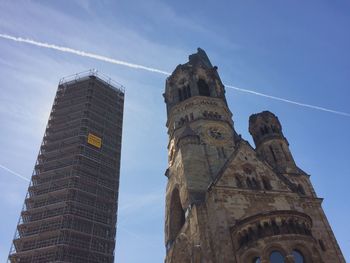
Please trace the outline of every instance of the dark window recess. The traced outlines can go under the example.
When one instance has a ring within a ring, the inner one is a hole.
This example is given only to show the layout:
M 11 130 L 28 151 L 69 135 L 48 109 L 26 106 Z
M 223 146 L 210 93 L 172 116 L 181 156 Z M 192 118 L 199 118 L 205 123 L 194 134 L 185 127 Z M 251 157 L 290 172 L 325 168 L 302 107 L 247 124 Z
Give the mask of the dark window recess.
M 260 189 L 260 185 L 258 181 L 253 177 L 252 180 L 252 187 L 255 189 Z
M 186 91 L 188 97 L 191 97 L 191 91 L 190 86 L 186 85 L 188 86 L 185 87 Z
M 203 117 L 210 119 L 215 119 L 219 120 L 223 118 L 222 117 L 219 113 L 210 111 L 211 112 L 205 111 L 203 113 Z
M 278 251 L 273 251 L 270 255 L 270 263 L 284 263 L 285 261 L 284 256 Z
M 321 246 L 322 251 L 326 251 L 326 248 L 323 241 L 320 239 L 319 242 L 320 248 Z
M 275 162 L 276 160 L 277 162 L 277 159 L 273 149 L 271 145 L 270 144 L 269 148 L 271 152 L 272 156 Z
M 269 128 L 266 126 L 264 126 L 265 135 L 266 134 L 270 133 L 269 132 Z
M 178 189 L 174 189 L 172 194 L 170 206 L 170 218 L 169 241 L 173 241 L 176 238 L 185 222 L 185 214 L 182 207 L 180 199 L 180 197 Z
M 187 99 L 187 98 L 191 97 L 191 93 L 190 86 L 188 85 L 183 87 L 179 89 L 178 90 L 178 94 L 179 100 L 180 102 Z
M 253 171 L 248 167 L 246 166 L 242 168 L 244 169 L 243 170 L 245 174 L 251 175 Z
M 260 127 L 260 131 L 263 136 L 265 133 L 263 127 Z
M 236 182 L 236 186 L 239 187 L 243 187 L 243 184 L 241 180 L 237 175 L 235 178 Z
M 198 85 L 199 93 L 200 96 L 208 96 L 209 98 L 210 94 L 210 90 L 208 84 L 203 79 L 199 79 L 197 85 Z
M 297 189 L 298 187 L 298 192 L 302 194 L 303 195 L 305 195 L 305 191 L 302 185 L 300 184 L 299 183 Z
M 268 134 L 269 132 L 269 128 L 266 126 L 262 126 L 264 127 L 260 127 L 260 131 L 262 135 Z
M 183 101 L 183 96 L 182 91 L 180 88 L 178 91 L 179 101 Z
M 270 182 L 267 178 L 262 178 L 262 180 L 263 186 L 265 190 L 271 190 L 272 188 Z
M 249 177 L 246 179 L 246 183 L 249 188 L 252 188 L 252 183 L 250 178 Z
M 292 254 L 294 259 L 294 262 L 297 263 L 304 263 L 305 261 L 304 262 L 304 257 L 302 253 L 298 250 L 293 250 Z

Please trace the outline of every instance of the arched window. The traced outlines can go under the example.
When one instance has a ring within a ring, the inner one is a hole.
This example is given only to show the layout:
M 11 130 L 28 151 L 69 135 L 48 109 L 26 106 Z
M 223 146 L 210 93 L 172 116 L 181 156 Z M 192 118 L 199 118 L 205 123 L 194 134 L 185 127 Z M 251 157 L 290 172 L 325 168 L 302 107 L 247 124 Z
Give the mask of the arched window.
M 265 134 L 268 134 L 269 132 L 269 128 L 266 126 L 264 126 L 264 130 Z
M 261 261 L 260 257 L 254 257 L 252 263 L 261 263 Z
M 249 188 L 252 188 L 252 183 L 250 178 L 249 177 L 246 179 L 246 183 Z
M 262 179 L 263 185 L 265 190 L 271 190 L 272 188 L 270 183 L 268 179 L 264 177 Z
M 243 185 L 242 181 L 241 180 L 237 175 L 235 178 L 236 182 L 236 186 L 238 187 L 242 187 Z
M 297 250 L 293 250 L 292 255 L 293 253 L 294 261 L 296 263 L 304 263 L 305 261 L 304 262 L 304 257 L 301 252 Z
M 263 136 L 265 133 L 264 129 L 262 128 L 264 127 L 260 127 L 260 131 Z
M 252 180 L 252 188 L 256 189 L 260 189 L 260 185 L 258 181 L 253 177 Z
M 210 96 L 210 90 L 208 84 L 203 79 L 199 79 L 197 85 L 198 85 L 199 93 L 200 96 Z
M 272 251 L 272 253 L 270 255 L 270 263 L 283 263 L 285 262 L 284 257 L 279 251 L 275 250 L 276 251 Z
M 277 161 L 277 159 L 274 151 L 271 145 L 269 147 L 271 153 L 274 160 L 275 161 Z
M 185 86 L 185 87 L 188 99 L 190 96 L 191 98 L 191 90 L 189 85 Z
M 178 93 L 179 101 L 181 102 L 183 100 L 183 96 L 182 91 L 181 89 L 178 89 Z
M 273 234 L 276 235 L 280 234 L 280 230 L 275 220 L 272 220 L 271 223 Z
M 319 244 L 322 250 L 322 251 L 326 251 L 326 248 L 323 241 L 321 240 L 319 240 Z
M 169 226 L 170 224 L 169 231 L 169 240 L 172 241 L 176 238 L 178 234 L 185 222 L 185 214 L 182 208 L 178 189 L 174 189 L 171 198 L 170 208 L 170 212 L 169 221 L 170 219 Z
M 299 193 L 302 193 L 300 194 L 305 195 L 305 191 L 302 185 L 300 184 L 298 184 L 298 188 L 297 186 Z

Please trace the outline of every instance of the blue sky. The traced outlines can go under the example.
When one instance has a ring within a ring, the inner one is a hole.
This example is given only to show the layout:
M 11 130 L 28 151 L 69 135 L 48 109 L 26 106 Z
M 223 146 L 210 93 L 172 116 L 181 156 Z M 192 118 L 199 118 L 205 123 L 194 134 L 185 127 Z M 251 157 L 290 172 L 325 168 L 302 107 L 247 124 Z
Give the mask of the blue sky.
M 350 5 L 348 1 L 313 0 L 309 1 L 252 1 L 162 1 L 158 0 L 100 1 L 77 0 L 63 1 L 12 1 L 2 0 L 0 4 L 0 33 L 60 45 L 170 72 L 180 63 L 186 63 L 188 55 L 195 52 L 197 47 L 205 49 L 214 65 L 218 66 L 222 81 L 229 85 L 349 113 L 350 84 L 350 35 L 348 31 L 350 23 Z M 0 38 L 0 164 L 30 179 L 59 79 L 65 76 L 92 68 L 98 69 L 126 87 L 126 95 L 123 137 L 122 161 L 116 255 L 116 262 L 163 262 L 165 253 L 163 232 L 164 218 L 164 196 L 166 181 L 164 174 L 167 164 L 166 111 L 162 96 L 165 82 L 165 75 L 130 68 L 54 50 L 39 47 Z M 253 145 L 248 129 L 248 119 L 250 114 L 266 110 L 274 112 L 279 118 L 295 159 L 299 166 L 309 174 L 319 196 L 325 198 L 323 206 L 346 260 L 350 261 L 350 228 L 347 221 L 350 216 L 350 198 L 348 194 L 350 182 L 349 150 L 350 144 L 349 137 L 350 121 L 349 117 L 306 108 L 228 89 L 226 95 L 234 119 L 236 131 Z M 0 227 L 0 261 L 5 262 L 28 185 L 26 181 L 0 167 L 0 208 L 3 212 Z

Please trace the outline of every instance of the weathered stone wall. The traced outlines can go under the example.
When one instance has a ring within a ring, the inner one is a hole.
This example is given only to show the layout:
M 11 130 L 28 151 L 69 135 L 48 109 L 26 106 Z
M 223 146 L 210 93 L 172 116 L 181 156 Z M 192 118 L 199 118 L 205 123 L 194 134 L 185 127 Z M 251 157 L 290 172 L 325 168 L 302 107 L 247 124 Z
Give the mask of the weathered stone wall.
M 233 127 L 232 115 L 227 106 L 224 94 L 224 88 L 216 71 L 202 49 L 197 54 L 191 55 L 188 63 L 178 66 L 168 80 L 164 96 L 167 104 L 168 116 L 167 124 L 169 137 L 169 166 L 166 173 L 168 180 L 166 195 L 165 240 L 167 251 L 165 263 L 249 263 L 258 258 L 264 263 L 268 263 L 270 254 L 274 251 L 279 251 L 284 257 L 286 263 L 294 263 L 293 250 L 302 253 L 305 263 L 345 263 L 344 259 L 321 206 L 322 199 L 317 197 L 308 175 L 297 166 L 289 149 L 289 144 L 282 132 L 282 126 L 275 115 L 267 111 L 251 116 L 249 129 L 256 145 L 256 150 L 237 135 Z

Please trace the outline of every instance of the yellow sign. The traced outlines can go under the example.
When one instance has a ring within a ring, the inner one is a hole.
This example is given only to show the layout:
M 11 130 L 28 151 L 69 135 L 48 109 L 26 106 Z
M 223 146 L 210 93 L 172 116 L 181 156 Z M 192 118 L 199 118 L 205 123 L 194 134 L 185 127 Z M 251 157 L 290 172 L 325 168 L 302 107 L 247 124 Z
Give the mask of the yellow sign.
M 88 135 L 88 143 L 98 148 L 101 148 L 102 140 L 101 138 L 97 136 L 90 133 Z

